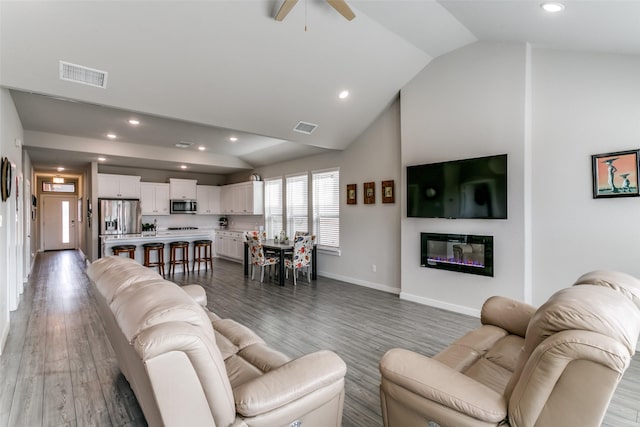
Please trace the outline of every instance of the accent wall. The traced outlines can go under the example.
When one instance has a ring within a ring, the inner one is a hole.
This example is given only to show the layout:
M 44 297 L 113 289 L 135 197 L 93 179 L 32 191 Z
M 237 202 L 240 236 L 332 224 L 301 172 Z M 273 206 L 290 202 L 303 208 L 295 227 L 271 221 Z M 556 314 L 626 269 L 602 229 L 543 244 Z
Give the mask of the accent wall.
M 598 269 L 618 270 L 640 277 L 640 268 L 634 248 L 640 241 L 640 228 L 636 226 L 640 205 L 640 197 L 612 199 L 592 199 L 591 155 L 640 148 L 640 56 L 563 51 L 531 47 L 525 44 L 477 42 L 435 59 L 401 91 L 402 166 L 403 186 L 406 166 L 504 153 L 508 153 L 508 220 L 459 220 L 406 218 L 406 192 L 403 187 L 402 217 L 401 298 L 477 316 L 485 299 L 492 295 L 502 295 L 540 305 L 558 290 L 572 285 L 581 274 Z M 419 267 L 419 232 L 493 235 L 495 247 L 495 274 L 492 278 Z

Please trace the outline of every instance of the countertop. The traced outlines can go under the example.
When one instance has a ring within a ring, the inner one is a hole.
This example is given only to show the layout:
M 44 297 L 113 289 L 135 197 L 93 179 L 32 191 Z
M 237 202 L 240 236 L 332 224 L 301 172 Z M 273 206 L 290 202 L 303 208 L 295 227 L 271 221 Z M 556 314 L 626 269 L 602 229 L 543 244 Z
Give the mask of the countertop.
M 232 228 L 219 228 L 214 231 L 219 232 L 226 232 L 224 231 L 231 232 L 236 232 L 243 233 L 251 230 Z
M 244 229 L 234 228 L 216 228 L 203 228 L 192 230 L 172 230 L 160 229 L 157 233 L 151 232 L 146 232 L 137 234 L 119 235 L 101 235 L 100 238 L 104 243 L 117 241 L 121 243 L 127 241 L 137 241 L 160 240 L 184 238 L 186 239 L 201 238 L 211 238 L 216 232 L 226 232 L 243 233 L 249 230 Z
M 157 234 L 147 232 L 138 234 L 120 235 L 104 235 L 99 237 L 105 242 L 109 242 L 118 241 L 118 242 L 133 241 L 167 240 L 173 240 L 181 238 L 187 239 L 200 238 L 211 238 L 215 231 L 213 230 L 176 230 L 174 231 L 158 231 Z

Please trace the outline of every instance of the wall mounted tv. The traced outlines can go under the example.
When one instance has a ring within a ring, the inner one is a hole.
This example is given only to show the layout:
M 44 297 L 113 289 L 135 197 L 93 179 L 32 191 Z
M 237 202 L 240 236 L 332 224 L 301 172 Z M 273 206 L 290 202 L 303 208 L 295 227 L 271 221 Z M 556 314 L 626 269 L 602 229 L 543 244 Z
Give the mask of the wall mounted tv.
M 411 166 L 407 166 L 407 217 L 436 218 L 462 218 L 507 219 L 507 154 L 492 156 Z

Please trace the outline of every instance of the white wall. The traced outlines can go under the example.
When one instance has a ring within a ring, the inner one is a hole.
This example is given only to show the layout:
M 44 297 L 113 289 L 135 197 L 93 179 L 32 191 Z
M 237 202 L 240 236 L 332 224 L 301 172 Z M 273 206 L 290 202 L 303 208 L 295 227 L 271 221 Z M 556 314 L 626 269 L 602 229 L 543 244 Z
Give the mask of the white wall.
M 640 56 L 576 53 L 542 49 L 533 49 L 533 185 L 534 243 L 533 247 L 534 303 L 541 304 L 553 292 L 572 283 L 582 273 L 595 269 L 616 269 L 640 277 L 640 263 L 638 259 L 640 198 L 592 199 L 591 155 L 640 148 Z
M 406 218 L 404 181 L 402 185 L 402 288 L 401 297 L 435 306 L 475 315 L 486 298 L 492 295 L 501 295 L 523 300 L 525 296 L 524 283 L 525 212 L 524 208 L 525 120 L 525 102 L 527 46 L 522 44 L 475 43 L 433 60 L 417 77 L 402 89 L 402 156 L 401 160 L 403 181 L 407 165 L 411 165 L 508 153 L 508 220 L 465 220 Z M 494 237 L 494 278 L 420 267 L 420 232 L 490 235 Z
M 372 125 L 344 151 L 338 151 L 289 162 L 285 162 L 256 169 L 255 172 L 266 178 L 335 167 L 340 167 L 341 202 L 340 206 L 341 230 L 340 238 L 341 256 L 321 254 L 319 260 L 319 271 L 320 275 L 398 294 L 400 282 L 400 204 L 399 196 L 400 162 L 400 106 L 397 100 L 379 116 Z M 392 204 L 381 204 L 381 184 L 382 180 L 394 180 L 396 185 L 396 202 Z M 372 205 L 363 205 L 363 183 L 374 181 L 376 186 L 376 203 Z M 346 184 L 358 184 L 358 205 L 346 205 Z M 230 181 L 247 178 L 243 175 L 231 177 Z M 376 264 L 376 272 L 372 271 L 372 264 Z
M 11 97 L 7 89 L 0 88 L 0 158 L 7 157 L 14 166 L 12 177 L 12 191 L 11 196 L 6 202 L 0 202 L 0 215 L 1 219 L 0 234 L 0 353 L 4 345 L 9 329 L 9 312 L 17 307 L 22 287 L 22 267 L 23 263 L 22 236 L 17 235 L 22 226 L 21 210 L 22 211 L 21 198 L 16 201 L 16 177 L 22 183 L 22 153 L 23 129 Z M 16 140 L 21 144 L 17 147 Z M 19 188 L 20 194 L 23 188 Z
M 592 199 L 591 155 L 640 148 L 640 56 L 569 52 L 529 47 L 519 44 L 475 43 L 432 61 L 402 92 L 402 167 L 417 164 L 507 152 L 509 156 L 508 221 L 424 219 L 406 218 L 403 200 L 402 239 L 402 298 L 476 315 L 487 296 L 500 294 L 540 305 L 558 290 L 571 285 L 581 274 L 596 269 L 620 270 L 640 277 L 640 269 L 635 248 L 640 239 L 640 227 L 636 226 L 640 198 Z M 495 241 L 495 278 L 489 278 L 419 267 L 419 235 L 421 231 L 494 235 Z
M 26 151 L 22 151 L 23 161 L 23 174 L 24 178 L 23 205 L 22 215 L 24 223 L 23 231 L 24 235 L 23 262 L 23 281 L 26 282 L 31 271 L 37 250 L 37 229 L 35 220 L 32 220 L 32 201 L 31 196 L 37 192 L 37 184 L 30 157 Z

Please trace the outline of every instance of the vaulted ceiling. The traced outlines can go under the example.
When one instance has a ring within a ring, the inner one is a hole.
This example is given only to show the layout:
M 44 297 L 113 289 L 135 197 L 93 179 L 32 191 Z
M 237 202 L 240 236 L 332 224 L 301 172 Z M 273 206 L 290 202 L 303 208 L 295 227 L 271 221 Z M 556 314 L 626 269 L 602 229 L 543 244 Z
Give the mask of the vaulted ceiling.
M 551 16 L 541 10 L 539 1 L 522 1 L 348 0 L 357 18 L 348 22 L 323 0 L 301 0 L 281 23 L 273 20 L 282 0 L 140 1 L 0 1 L 0 85 L 10 89 L 26 134 L 24 143 L 36 168 L 46 170 L 66 161 L 70 168 L 83 168 L 86 163 L 103 156 L 112 165 L 173 169 L 184 163 L 193 172 L 230 173 L 276 162 L 348 147 L 397 96 L 401 88 L 434 58 L 478 40 L 517 42 L 561 49 L 640 54 L 640 0 L 567 0 L 565 12 Z M 108 72 L 105 89 L 59 79 L 60 60 Z M 293 131 L 300 120 L 318 126 L 310 135 Z M 350 97 L 339 100 L 338 93 L 348 89 Z M 193 144 L 186 148 L 175 148 L 180 141 Z M 136 127 L 127 122 L 131 117 L 141 121 Z

